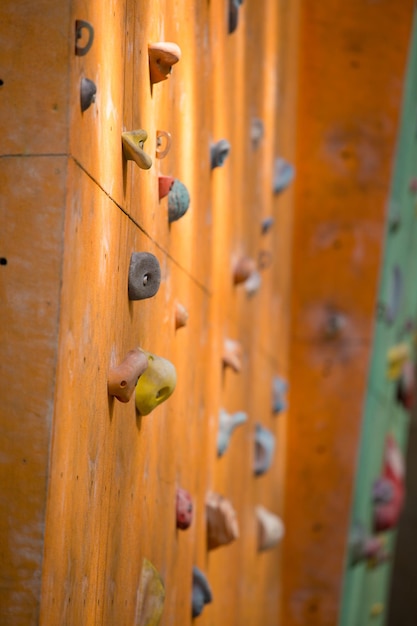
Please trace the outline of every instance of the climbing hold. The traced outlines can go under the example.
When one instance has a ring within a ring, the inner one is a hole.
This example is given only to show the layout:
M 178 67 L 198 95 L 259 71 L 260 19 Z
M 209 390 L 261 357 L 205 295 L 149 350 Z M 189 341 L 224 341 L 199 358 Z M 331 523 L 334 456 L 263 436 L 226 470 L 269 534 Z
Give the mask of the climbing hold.
M 264 125 L 261 119 L 257 118 L 253 118 L 251 124 L 250 136 L 253 148 L 257 148 L 261 141 L 264 135 Z
M 179 219 L 185 214 L 189 207 L 190 197 L 186 186 L 178 180 L 174 180 L 174 181 L 168 192 L 168 219 L 170 223 Z
M 269 217 L 264 218 L 261 223 L 261 232 L 262 234 L 266 234 L 272 227 L 275 221 L 273 217 L 269 215 Z
M 408 344 L 404 343 L 400 343 L 393 346 L 388 350 L 387 355 L 387 379 L 394 380 L 400 377 L 403 365 L 410 357 L 410 348 Z
M 233 271 L 233 281 L 235 285 L 245 283 L 251 275 L 257 271 L 256 261 L 247 256 L 242 256 L 238 260 L 234 266 Z
M 177 302 L 176 301 L 175 308 L 175 328 L 178 329 L 182 327 L 186 326 L 188 319 L 189 315 L 187 310 L 181 303 Z
M 170 149 L 171 145 L 171 139 L 172 141 L 171 135 L 169 132 L 162 130 L 156 130 L 156 157 L 160 159 L 164 158 L 168 153 Z M 165 142 L 165 147 L 162 146 Z
M 134 623 L 146 626 L 157 626 L 160 622 L 163 611 L 165 598 L 165 586 L 159 573 L 152 563 L 146 559 L 143 559 L 140 582 L 137 597 L 137 602 L 136 613 Z
M 193 568 L 192 587 L 192 618 L 199 616 L 202 612 L 205 605 L 212 602 L 212 593 L 208 582 L 203 572 L 194 566 Z
M 159 42 L 148 45 L 150 76 L 151 83 L 154 84 L 167 79 L 172 70 L 172 66 L 180 60 L 181 56 L 181 50 L 177 44 L 169 42 Z
M 84 20 L 75 20 L 75 54 L 78 56 L 82 56 L 86 55 L 91 48 L 94 38 L 94 30 L 91 24 Z M 83 45 L 79 45 L 79 40 L 83 38 L 83 30 L 87 30 L 87 42 Z
M 145 354 L 139 348 L 135 348 L 127 353 L 126 357 L 119 366 L 110 369 L 108 376 L 108 391 L 109 395 L 113 396 L 121 402 L 125 403 L 129 401 L 134 391 L 139 378 L 148 366 L 148 360 Z
M 228 339 L 224 339 L 222 360 L 224 367 L 230 367 L 234 372 L 238 373 L 241 371 L 242 363 L 242 347 L 239 341 Z
M 402 453 L 398 445 L 392 435 L 387 435 L 385 443 L 385 447 L 383 467 L 381 476 L 374 482 L 372 490 L 372 495 L 374 507 L 374 531 L 379 532 L 392 529 L 397 526 L 403 506 L 405 495 L 405 466 Z
M 257 293 L 261 285 L 262 280 L 259 271 L 254 271 L 245 282 L 244 285 L 245 290 L 248 296 L 252 296 Z
M 139 378 L 136 388 L 135 399 L 136 409 L 140 415 L 147 415 L 159 405 L 170 397 L 174 390 L 176 385 L 176 371 L 174 365 L 166 359 L 148 352 L 143 351 L 148 359 L 148 366 L 144 373 Z
M 80 88 L 80 99 L 81 111 L 83 112 L 88 109 L 95 100 L 96 93 L 97 89 L 95 83 L 91 80 L 87 78 L 82 78 Z
M 258 529 L 258 550 L 261 551 L 272 548 L 280 542 L 284 535 L 284 526 L 282 520 L 276 515 L 272 513 L 262 506 L 258 505 L 255 510 L 257 519 Z
M 167 196 L 175 180 L 172 176 L 159 175 L 158 180 L 158 186 L 159 200 Z
M 140 300 L 149 298 L 155 295 L 159 289 L 161 277 L 160 265 L 157 259 L 153 254 L 145 252 L 134 252 L 131 256 L 128 277 L 128 296 L 130 300 Z
M 284 159 L 279 156 L 275 161 L 274 165 L 273 180 L 273 191 L 276 195 L 281 192 L 288 187 L 288 186 L 292 181 L 294 177 L 295 173 L 294 167 Z
M 275 445 L 275 437 L 271 431 L 259 424 L 256 424 L 254 441 L 255 441 L 254 475 L 259 476 L 267 472 L 271 465 L 273 460 Z
M 403 276 L 400 267 L 394 266 L 392 269 L 391 279 L 389 296 L 385 308 L 385 320 L 388 324 L 392 324 L 396 319 L 400 311 L 402 302 L 403 292 Z
M 221 167 L 228 156 L 230 152 L 231 147 L 229 142 L 225 139 L 222 139 L 211 145 L 210 154 L 211 170 L 217 167 Z
M 286 380 L 278 376 L 274 376 L 272 383 L 272 409 L 273 413 L 277 414 L 281 412 L 286 410 L 287 406 L 286 401 L 286 394 L 288 390 L 288 384 Z
M 328 313 L 327 318 L 325 324 L 324 333 L 327 339 L 334 339 L 338 337 L 342 332 L 347 325 L 347 321 L 346 316 L 342 313 L 336 311 L 332 311 Z
M 243 412 L 236 412 L 232 414 L 227 413 L 224 409 L 220 409 L 219 414 L 219 421 L 217 441 L 217 452 L 218 456 L 222 456 L 228 447 L 232 433 L 236 427 L 246 422 L 248 418 L 247 414 Z
M 371 607 L 370 612 L 370 616 L 373 617 L 377 617 L 383 613 L 385 609 L 384 604 L 382 603 L 374 603 Z
M 416 390 L 415 369 L 415 365 L 411 359 L 407 359 L 402 366 L 397 388 L 397 400 L 402 404 L 405 409 L 410 410 L 413 408 L 415 400 Z
M 193 516 L 193 506 L 191 497 L 189 493 L 185 489 L 178 487 L 176 491 L 176 527 L 182 530 L 185 530 L 189 528 L 192 522 Z
M 159 175 L 158 182 L 159 200 L 168 195 L 168 218 L 170 223 L 179 219 L 185 214 L 189 207 L 190 197 L 186 186 L 178 180 L 170 176 Z
M 235 510 L 229 500 L 216 493 L 211 492 L 207 494 L 206 501 L 207 535 L 207 546 L 209 550 L 214 549 L 220 546 L 229 544 L 239 537 L 239 528 Z
M 238 20 L 239 8 L 243 4 L 243 0 L 229 0 L 229 10 L 228 31 L 231 35 L 236 29 L 238 24 Z
M 349 563 L 352 567 L 364 561 L 368 563 L 368 567 L 373 568 L 389 559 L 390 555 L 386 550 L 386 538 L 382 535 L 370 535 L 366 530 L 363 524 L 355 522 L 349 534 Z
M 149 169 L 152 165 L 152 159 L 143 149 L 144 142 L 146 141 L 148 136 L 146 130 L 140 129 L 138 130 L 122 132 L 122 145 L 124 157 L 128 160 L 132 160 L 142 169 Z

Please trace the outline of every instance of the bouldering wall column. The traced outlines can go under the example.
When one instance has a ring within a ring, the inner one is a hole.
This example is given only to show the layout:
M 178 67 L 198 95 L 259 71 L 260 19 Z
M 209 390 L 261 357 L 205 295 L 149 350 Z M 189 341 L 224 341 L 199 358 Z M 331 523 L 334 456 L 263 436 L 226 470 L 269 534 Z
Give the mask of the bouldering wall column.
M 300 9 L 298 116 L 292 286 L 292 325 L 290 355 L 290 398 L 285 499 L 286 539 L 284 546 L 282 622 L 287 626 L 303 625 L 334 626 L 338 621 L 341 599 L 341 586 L 363 408 L 368 376 L 386 212 L 414 3 L 369 3 L 358 0 L 341 5 L 333 0 L 322 2 L 304 2 Z

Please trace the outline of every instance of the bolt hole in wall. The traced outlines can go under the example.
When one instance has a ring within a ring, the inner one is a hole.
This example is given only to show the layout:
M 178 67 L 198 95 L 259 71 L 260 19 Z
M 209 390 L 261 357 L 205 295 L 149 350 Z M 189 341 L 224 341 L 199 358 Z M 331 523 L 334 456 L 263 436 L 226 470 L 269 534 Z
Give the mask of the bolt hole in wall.
M 0 87 L 4 85 L 4 82 L 1 78 L 0 81 Z
M 2 257 L 0 259 L 0 265 L 7 265 L 8 262 L 6 258 Z

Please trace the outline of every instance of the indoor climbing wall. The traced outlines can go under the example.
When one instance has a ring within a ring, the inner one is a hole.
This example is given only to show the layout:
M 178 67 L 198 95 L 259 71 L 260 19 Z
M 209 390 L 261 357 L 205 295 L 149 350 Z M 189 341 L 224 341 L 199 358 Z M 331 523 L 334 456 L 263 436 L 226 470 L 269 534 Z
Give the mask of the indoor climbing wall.
M 384 231 L 391 186 L 413 13 L 414 2 L 351 2 L 343 4 L 332 1 L 301 3 L 300 15 L 296 166 L 297 176 L 295 188 L 291 304 L 290 381 L 285 502 L 286 537 L 283 546 L 283 625 L 288 626 L 335 626 L 340 621 L 345 563 L 365 398 L 377 403 L 382 393 L 368 389 L 368 379 L 375 328 L 375 315 L 383 256 Z M 362 447 L 367 476 L 363 485 L 360 521 L 370 524 L 371 481 L 380 473 L 387 422 L 372 405 L 373 430 L 367 434 Z M 395 266 L 411 262 L 413 234 L 404 216 L 396 247 L 401 257 L 390 257 L 384 284 L 388 289 Z M 388 326 L 381 350 L 372 362 L 371 387 L 378 363 L 379 383 L 394 404 L 393 391 L 396 384 L 386 382 L 386 349 L 396 342 L 394 326 Z M 363 626 L 352 595 L 346 592 L 342 625 Z M 413 312 L 412 296 L 408 294 L 397 322 L 402 325 Z M 373 600 L 357 577 L 358 588 L 372 605 Z M 401 194 L 410 193 L 405 187 L 411 174 L 404 171 Z M 403 283 L 414 282 L 413 269 Z M 415 121 L 405 132 L 414 136 Z M 381 586 L 378 595 L 387 591 Z
M 2 360 L 2 424 L 7 452 L 2 463 L 1 566 L 1 616 L 9 625 L 140 624 L 162 624 L 189 624 L 193 613 L 200 624 L 278 624 L 280 601 L 280 559 L 289 311 L 290 199 L 291 194 L 295 84 L 296 8 L 280 7 L 272 0 L 240 5 L 217 0 L 211 3 L 122 1 L 56 3 L 42 0 L 33 8 L 6 1 L 1 5 L 2 49 L 1 138 L 3 201 L 2 275 L 5 297 L 0 319 L 9 336 Z
M 382 621 L 388 564 L 370 570 L 363 557 L 351 568 L 352 535 L 360 549 L 372 537 L 374 481 L 401 467 L 400 450 L 406 440 L 409 360 L 413 355 L 414 278 L 415 148 L 415 80 L 409 79 L 393 185 L 391 181 L 414 2 L 352 0 L 341 8 L 338 1 L 213 0 L 209 2 L 124 0 L 19 3 L 3 0 L 0 6 L 0 159 L 2 232 L 0 251 L 1 294 L 0 325 L 7 340 L 1 343 L 0 572 L 0 622 L 12 626 L 190 624 L 225 626 L 337 626 L 357 626 L 362 618 Z M 394 485 L 378 481 L 378 504 L 390 503 Z
M 417 159 L 416 126 L 417 86 L 416 76 L 417 54 L 416 23 L 410 55 L 394 173 L 387 213 L 384 258 L 378 298 L 377 317 L 368 385 L 361 430 L 361 443 L 347 552 L 342 611 L 340 622 L 341 626 L 353 626 L 357 624 L 386 624 L 389 585 L 397 525 L 405 499 L 405 462 L 403 456 L 406 446 L 410 415 L 415 393 L 414 371 L 417 310 L 417 293 L 415 288 L 417 277 L 417 229 L 416 225 Z

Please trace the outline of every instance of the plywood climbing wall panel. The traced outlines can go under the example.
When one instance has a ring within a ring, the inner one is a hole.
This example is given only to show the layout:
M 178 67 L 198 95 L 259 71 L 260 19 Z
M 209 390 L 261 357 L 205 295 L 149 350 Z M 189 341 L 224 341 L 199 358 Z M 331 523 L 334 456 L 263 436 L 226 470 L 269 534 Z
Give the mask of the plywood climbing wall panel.
M 291 419 L 288 425 L 288 436 L 285 505 L 288 530 L 284 550 L 284 588 L 283 621 L 287 626 L 306 624 L 328 626 L 338 623 L 341 597 L 341 584 L 362 413 L 367 383 L 385 218 L 396 139 L 413 4 L 351 2 L 341 10 L 336 2 L 321 3 L 307 2 L 300 8 L 299 89 L 297 131 L 297 184 L 295 189 L 292 303 L 292 334 L 290 355 Z M 386 46 L 387 39 L 397 42 L 395 46 Z
M 0 324 L 2 331 L 1 354 L 1 386 L 2 407 L 1 411 L 0 518 L 1 555 L 0 562 L 0 605 L 1 621 L 5 624 L 36 624 L 38 618 L 48 471 L 50 436 L 54 413 L 54 388 L 57 359 L 57 344 L 59 309 L 59 295 L 63 241 L 63 207 L 66 176 L 66 161 L 65 157 L 2 155 L 0 159 L 0 185 L 3 193 L 0 203 L 1 224 L 1 306 Z
M 140 624 L 140 576 L 144 558 L 151 560 L 161 574 L 167 592 L 162 624 L 186 624 L 191 622 L 191 572 L 194 564 L 206 573 L 212 587 L 213 601 L 199 619 L 202 624 L 278 623 L 280 550 L 258 553 L 255 505 L 262 504 L 278 515 L 282 508 L 283 420 L 271 414 L 272 377 L 286 373 L 286 331 L 289 319 L 284 303 L 288 288 L 289 231 L 288 200 L 273 194 L 273 161 L 279 153 L 291 158 L 292 136 L 281 139 L 278 111 L 293 113 L 294 86 L 277 72 L 293 62 L 279 50 L 280 33 L 295 32 L 295 13 L 281 11 L 274 2 L 241 8 L 237 32 L 227 33 L 228 7 L 223 1 L 196 8 L 191 2 L 150 4 L 129 1 L 101 6 L 73 1 L 68 29 L 69 122 L 63 266 L 57 370 L 44 551 L 40 623 Z M 107 395 L 107 372 L 135 345 L 169 358 L 176 366 L 178 383 L 173 397 L 147 417 L 138 417 L 133 400 L 123 405 Z M 240 524 L 240 539 L 233 545 L 210 553 L 206 547 L 205 495 L 214 489 L 232 501 Z M 128 302 L 127 279 L 130 256 L 133 251 L 149 251 L 158 258 L 163 275 L 156 297 L 142 302 Z M 181 45 L 182 58 L 166 82 L 150 86 L 147 45 L 159 40 L 171 40 Z M 191 198 L 190 209 L 180 221 L 168 224 L 167 199 L 158 200 L 158 174 L 172 175 L 186 184 Z M 257 260 L 263 256 L 270 261 L 261 273 L 262 287 L 252 298 L 233 284 L 232 268 L 242 254 Z M 268 474 L 256 479 L 253 474 L 255 423 L 268 427 L 277 437 L 275 460 Z M 122 157 L 121 132 L 144 127 L 149 135 L 143 147 L 153 160 L 152 169 L 144 171 Z M 219 409 L 246 411 L 249 421 L 235 433 L 228 453 L 219 460 L 216 449 Z M 194 499 L 194 523 L 186 533 L 175 528 L 175 495 L 177 486 L 185 487 Z M 75 22 L 86 19 L 94 27 L 94 41 L 87 55 L 74 55 Z M 239 341 L 244 349 L 240 374 L 221 365 L 225 338 Z M 233 148 L 223 167 L 210 172 L 210 144 L 226 137 Z M 78 106 L 81 79 L 93 80 L 97 88 L 95 102 L 83 114 Z M 156 130 L 170 131 L 173 145 L 164 161 L 155 159 Z M 177 300 L 190 310 L 187 327 L 175 331 L 174 310 Z M 265 134 L 257 147 L 251 139 L 251 124 L 254 117 L 262 120 Z M 261 234 L 261 219 L 274 216 L 275 225 L 267 236 Z

